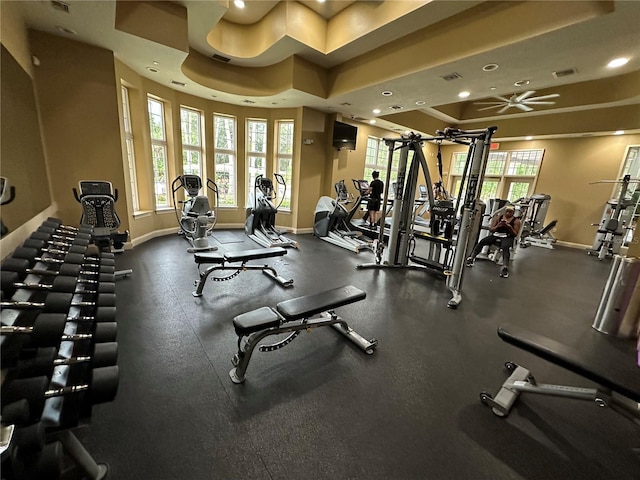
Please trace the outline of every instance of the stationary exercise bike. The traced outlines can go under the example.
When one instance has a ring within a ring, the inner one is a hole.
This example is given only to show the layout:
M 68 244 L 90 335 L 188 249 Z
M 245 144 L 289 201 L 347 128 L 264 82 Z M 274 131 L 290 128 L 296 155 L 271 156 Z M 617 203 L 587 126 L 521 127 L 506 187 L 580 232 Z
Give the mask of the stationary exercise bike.
M 286 182 L 281 174 L 273 173 L 277 183 L 285 189 L 277 206 L 273 203 L 276 197 L 276 193 L 273 182 L 268 178 L 262 175 L 257 176 L 254 183 L 253 200 L 253 206 L 247 209 L 247 215 L 245 223 L 245 231 L 246 235 L 257 243 L 266 248 L 277 247 L 290 247 L 297 248 L 299 243 L 286 237 L 275 227 L 275 217 L 281 204 L 285 197 L 286 189 Z
M 213 211 L 210 205 L 208 196 L 199 194 L 203 187 L 202 180 L 198 175 L 186 174 L 177 177 L 172 183 L 172 194 L 175 214 L 180 228 L 179 234 L 183 235 L 190 242 L 191 246 L 187 251 L 191 253 L 218 250 L 215 246 L 211 245 L 208 237 L 211 233 L 217 221 L 218 195 L 218 187 L 211 179 L 207 179 L 206 188 L 214 194 L 215 202 Z M 188 198 L 184 201 L 178 200 L 176 194 L 181 189 L 185 190 Z M 178 211 L 178 204 L 183 207 Z

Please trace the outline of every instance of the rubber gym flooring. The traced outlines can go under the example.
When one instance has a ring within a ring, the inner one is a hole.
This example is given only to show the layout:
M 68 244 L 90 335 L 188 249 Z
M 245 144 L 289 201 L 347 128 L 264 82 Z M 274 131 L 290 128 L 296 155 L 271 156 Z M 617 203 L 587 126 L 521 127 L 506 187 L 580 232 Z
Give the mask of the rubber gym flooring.
M 576 249 L 518 249 L 508 279 L 499 278 L 499 266 L 480 260 L 466 271 L 462 303 L 456 311 L 445 307 L 450 296 L 443 281 L 420 271 L 356 270 L 355 265 L 373 260 L 370 252 L 357 255 L 308 235 L 292 235 L 302 246 L 283 257 L 254 262 L 272 264 L 281 276 L 295 279 L 294 287 L 286 290 L 258 271 L 247 271 L 226 282 L 207 282 L 201 299 L 191 296 L 198 274 L 185 240 L 177 236 L 158 237 L 116 257 L 118 268 L 134 268 L 132 277 L 117 280 L 120 387 L 116 401 L 95 407 L 91 424 L 77 435 L 98 462 L 109 463 L 111 479 L 265 480 L 418 479 L 639 479 L 640 473 L 640 428 L 614 412 L 591 402 L 523 394 L 508 418 L 499 418 L 478 400 L 482 389 L 496 394 L 505 378 L 504 361 L 512 361 L 529 368 L 540 382 L 592 387 L 582 378 L 501 341 L 495 332 L 499 324 L 509 321 L 576 347 L 601 334 L 590 328 L 611 265 Z M 367 299 L 337 310 L 360 335 L 380 341 L 376 353 L 367 356 L 329 327 L 303 333 L 289 345 L 274 352 L 254 352 L 244 385 L 233 384 L 228 375 L 238 342 L 231 322 L 235 315 L 276 302 L 352 283 L 367 292 Z M 220 245 L 222 251 L 259 248 L 238 229 L 238 242 Z M 616 348 L 633 350 L 631 343 L 606 337 Z

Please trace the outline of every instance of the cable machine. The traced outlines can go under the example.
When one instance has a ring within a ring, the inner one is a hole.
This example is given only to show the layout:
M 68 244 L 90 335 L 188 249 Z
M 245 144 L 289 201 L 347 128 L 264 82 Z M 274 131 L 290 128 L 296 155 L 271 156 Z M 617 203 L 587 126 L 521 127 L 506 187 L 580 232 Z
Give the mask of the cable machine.
M 455 310 L 463 298 L 461 294 L 465 259 L 470 255 L 481 224 L 484 204 L 479 198 L 492 137 L 498 127 L 489 127 L 481 130 L 464 130 L 449 128 L 438 132 L 436 137 L 423 137 L 414 133 L 398 138 L 384 138 L 389 149 L 386 179 L 386 185 L 390 184 L 391 167 L 394 152 L 400 149 L 400 155 L 397 180 L 395 184 L 395 196 L 388 245 L 385 253 L 384 232 L 380 229 L 375 255 L 375 263 L 358 265 L 357 269 L 374 268 L 404 268 L 429 270 L 438 272 L 446 277 L 446 283 L 453 296 L 446 305 Z M 411 246 L 415 244 L 414 224 L 415 220 L 415 197 L 421 171 L 428 186 L 432 184 L 422 147 L 424 141 L 440 142 L 446 141 L 469 146 L 459 193 L 454 207 L 435 200 L 432 188 L 426 189 L 432 228 L 430 234 L 420 233 L 420 237 L 428 241 L 427 258 L 414 255 Z M 388 201 L 389 189 L 385 189 L 383 205 Z M 446 225 L 446 229 L 439 226 Z

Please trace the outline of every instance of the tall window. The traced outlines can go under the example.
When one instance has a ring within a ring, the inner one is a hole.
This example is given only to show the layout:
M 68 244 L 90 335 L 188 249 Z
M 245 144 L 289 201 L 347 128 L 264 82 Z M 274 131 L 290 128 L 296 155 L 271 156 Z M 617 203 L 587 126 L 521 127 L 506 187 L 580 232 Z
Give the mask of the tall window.
M 247 121 L 247 147 L 246 149 L 247 163 L 246 175 L 247 187 L 246 203 L 249 205 L 254 194 L 254 188 L 255 180 L 258 175 L 266 175 L 267 132 L 267 124 L 266 120 L 256 120 L 252 119 Z
M 516 151 L 493 151 L 489 153 L 484 180 L 481 190 L 480 196 L 483 201 L 493 198 L 507 199 L 512 202 L 524 197 L 532 195 L 544 154 L 544 150 L 520 150 Z M 452 196 L 458 196 L 467 156 L 467 152 L 455 152 L 453 156 L 450 181 L 451 192 Z
M 215 181 L 218 187 L 220 205 L 229 206 L 237 206 L 236 181 L 236 117 L 218 114 L 214 114 L 214 150 L 215 172 Z
M 180 107 L 183 166 L 183 174 L 193 174 L 202 177 L 203 173 L 203 153 L 202 130 L 201 126 L 202 122 L 202 115 L 199 111 L 186 107 Z
M 140 210 L 137 182 L 133 134 L 131 124 L 130 105 L 128 88 L 123 85 L 121 86 L 122 96 L 122 109 L 125 138 L 126 149 L 131 191 L 131 195 L 133 210 L 134 212 Z
M 277 139 L 277 153 L 276 164 L 277 173 L 283 176 L 287 187 L 282 198 L 283 192 L 278 192 L 281 196 L 282 202 L 280 208 L 285 211 L 291 211 L 291 199 L 293 171 L 293 156 L 294 134 L 294 124 L 293 120 L 281 120 L 276 123 Z
M 148 108 L 149 114 L 154 182 L 154 188 L 155 204 L 156 208 L 169 207 L 168 182 L 168 173 L 167 148 L 166 133 L 164 111 L 164 103 L 161 101 L 148 96 Z
M 377 170 L 380 174 L 380 180 L 385 181 L 386 177 L 388 161 L 388 155 L 389 149 L 382 138 L 369 136 L 367 140 L 367 147 L 365 155 L 365 160 L 364 179 L 370 182 L 372 178 L 372 171 Z M 400 153 L 400 149 L 394 151 L 392 160 L 391 175 L 391 184 L 397 181 Z M 393 190 L 390 190 L 389 192 L 392 197 Z

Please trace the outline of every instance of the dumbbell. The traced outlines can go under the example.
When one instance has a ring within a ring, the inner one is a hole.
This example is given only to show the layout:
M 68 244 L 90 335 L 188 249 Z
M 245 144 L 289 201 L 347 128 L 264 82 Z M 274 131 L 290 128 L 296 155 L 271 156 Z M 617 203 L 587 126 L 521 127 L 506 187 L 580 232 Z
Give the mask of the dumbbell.
M 35 452 L 25 452 L 21 449 L 16 449 L 15 454 L 11 458 L 11 465 L 12 473 L 8 478 L 57 480 L 62 477 L 64 468 L 64 450 L 62 442 L 58 441 L 54 441 L 43 446 L 42 450 Z M 4 472 L 4 465 L 3 463 L 3 474 Z
M 0 266 L 0 270 L 11 271 L 21 274 L 31 274 L 43 276 L 70 276 L 81 277 L 86 283 L 113 282 L 115 278 L 114 274 L 115 270 L 115 266 L 100 266 L 99 271 L 91 270 L 85 270 L 81 264 L 59 263 L 53 264 L 60 267 L 56 270 L 42 269 L 35 269 L 31 268 L 35 263 L 35 258 L 30 260 L 25 258 L 8 257 Z
M 33 355 L 26 358 L 22 358 L 18 361 L 16 366 L 10 370 L 10 374 L 19 378 L 40 376 L 44 375 L 50 377 L 53 373 L 54 368 L 60 366 L 88 365 L 92 368 L 97 368 L 109 366 L 117 364 L 118 348 L 117 342 L 94 343 L 88 355 L 78 355 L 68 358 L 58 358 L 58 351 L 57 347 L 38 348 Z
M 5 382 L 2 389 L 2 400 L 5 405 L 25 398 L 29 402 L 30 418 L 34 422 L 41 417 L 44 407 L 45 401 L 49 398 L 77 394 L 83 394 L 90 405 L 112 401 L 117 394 L 119 379 L 119 370 L 117 365 L 103 367 L 88 370 L 89 378 L 85 383 L 55 388 L 49 388 L 51 382 L 47 376 L 43 376 L 20 379 Z
M 64 314 L 40 314 L 36 318 L 32 326 L 0 326 L 0 334 L 5 335 L 29 335 L 29 346 L 34 347 L 52 347 L 57 346 L 64 341 L 90 341 L 95 344 L 111 342 L 115 342 L 117 335 L 117 323 L 114 321 L 96 322 L 93 329 L 92 333 L 77 333 L 70 335 L 63 334 L 68 320 Z
M 64 258 L 57 258 L 53 256 L 39 256 L 40 252 L 35 248 L 19 247 L 14 250 L 12 256 L 15 258 L 24 258 L 33 261 L 39 261 L 44 263 L 57 264 L 67 263 L 83 265 L 85 268 L 98 269 L 102 266 L 115 266 L 114 260 L 109 258 L 102 259 L 98 259 L 94 257 L 86 257 L 82 254 L 76 253 L 68 253 L 64 255 Z
M 20 282 L 20 276 L 17 272 L 5 271 L 0 272 L 0 288 L 6 295 L 11 296 L 19 289 L 35 290 L 51 292 L 74 293 L 72 294 L 92 295 L 106 293 L 115 293 L 115 283 L 101 283 L 97 285 L 97 290 L 91 290 L 77 289 L 79 281 L 77 277 L 65 276 L 56 276 L 51 284 L 31 283 Z
M 65 231 L 71 234 L 75 234 L 82 233 L 87 234 L 92 234 L 93 230 L 93 227 L 89 225 L 81 225 L 77 227 L 62 224 L 62 222 L 58 219 L 50 218 L 41 224 L 41 227 L 53 228 L 61 231 Z
M 29 248 L 34 248 L 38 250 L 42 253 L 47 253 L 53 255 L 65 255 L 69 253 L 79 253 L 84 255 L 88 250 L 88 245 L 83 245 L 69 244 L 65 243 L 61 245 L 50 245 L 47 241 L 30 238 L 23 242 L 22 247 Z
M 62 236 L 40 231 L 35 231 L 29 237 L 31 240 L 42 241 L 46 242 L 51 245 L 62 247 L 69 247 L 75 245 L 89 246 L 92 239 L 77 237 L 71 239 Z
M 43 302 L 0 301 L 0 308 L 5 309 L 30 310 L 41 310 L 46 313 L 65 313 L 69 311 L 70 307 L 100 307 L 115 306 L 115 293 L 104 293 L 97 296 L 96 301 L 73 301 L 74 294 L 70 293 L 65 293 L 53 292 L 46 295 Z

